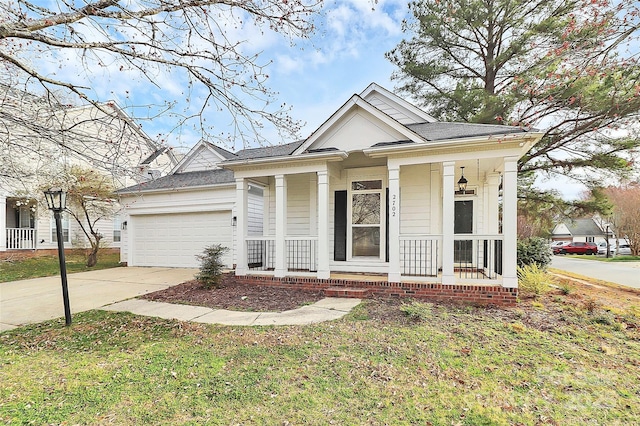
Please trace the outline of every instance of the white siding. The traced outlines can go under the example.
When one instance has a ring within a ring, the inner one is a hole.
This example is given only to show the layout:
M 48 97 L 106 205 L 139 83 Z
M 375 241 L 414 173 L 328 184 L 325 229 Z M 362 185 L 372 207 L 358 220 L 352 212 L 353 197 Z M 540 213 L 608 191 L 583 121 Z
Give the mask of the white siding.
M 403 124 L 410 124 L 415 123 L 415 119 L 406 114 L 406 112 L 400 110 L 386 102 L 386 98 L 383 98 L 379 96 L 372 96 L 366 100 L 372 105 L 386 114 L 390 116 L 399 122 Z
M 248 224 L 248 236 L 263 236 L 263 220 L 264 202 L 262 194 L 262 189 L 252 186 L 248 194 L 248 212 L 247 216 Z
M 350 113 L 340 120 L 333 131 L 314 144 L 312 148 L 316 149 L 328 147 L 342 147 L 352 151 L 366 149 L 377 143 L 397 141 L 406 139 L 406 136 L 387 125 L 382 123 L 369 113 L 361 109 L 359 109 Z
M 440 208 L 440 206 L 430 206 L 430 170 L 429 165 L 417 165 L 413 166 L 402 167 L 400 175 L 400 234 L 428 234 L 430 231 L 430 210 L 433 208 Z
M 190 159 L 188 160 L 186 164 L 182 165 L 180 169 L 181 172 L 189 172 L 207 170 L 211 170 L 217 168 L 217 165 L 221 160 L 219 156 L 211 150 L 204 146 L 200 146 L 196 152 L 192 154 Z
M 309 175 L 294 175 L 288 176 L 287 183 L 287 229 L 286 234 L 290 236 L 309 235 L 310 229 L 310 216 L 309 187 L 310 183 L 309 179 Z

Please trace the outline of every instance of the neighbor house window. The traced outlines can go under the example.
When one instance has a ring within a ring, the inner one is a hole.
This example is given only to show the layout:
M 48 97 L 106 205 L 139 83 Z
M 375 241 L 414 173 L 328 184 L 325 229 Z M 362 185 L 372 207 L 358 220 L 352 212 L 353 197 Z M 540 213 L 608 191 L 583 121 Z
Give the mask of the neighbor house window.
M 62 234 L 63 238 L 63 242 L 70 243 L 70 236 L 69 227 L 70 223 L 68 214 L 64 213 L 61 216 Z M 56 229 L 55 220 L 52 219 L 50 229 L 51 227 L 51 242 L 57 242 L 57 236 Z
M 595 237 L 586 237 L 586 242 L 591 242 L 591 243 L 595 242 Z
M 120 242 L 121 240 L 121 225 L 122 227 L 121 219 L 119 216 L 115 216 L 113 220 L 113 242 Z

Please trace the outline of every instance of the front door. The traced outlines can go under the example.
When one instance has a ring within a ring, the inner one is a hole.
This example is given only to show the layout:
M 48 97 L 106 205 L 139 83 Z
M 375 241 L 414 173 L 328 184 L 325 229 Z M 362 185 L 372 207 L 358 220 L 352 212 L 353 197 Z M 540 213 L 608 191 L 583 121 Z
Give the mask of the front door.
M 454 234 L 473 234 L 473 200 L 462 200 L 460 201 L 455 201 L 454 220 Z M 459 263 L 471 263 L 473 258 L 473 247 L 472 240 L 454 240 L 454 262 Z

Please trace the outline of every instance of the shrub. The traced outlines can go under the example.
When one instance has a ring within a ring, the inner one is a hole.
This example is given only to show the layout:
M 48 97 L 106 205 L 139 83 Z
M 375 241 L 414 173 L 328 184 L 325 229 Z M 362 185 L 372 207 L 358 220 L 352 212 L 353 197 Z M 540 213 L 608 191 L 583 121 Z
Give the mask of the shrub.
M 529 238 L 518 240 L 517 247 L 517 260 L 518 266 L 523 267 L 529 265 L 537 264 L 540 268 L 544 269 L 551 263 L 552 257 L 552 251 L 545 239 L 537 237 L 533 237 Z
M 204 248 L 203 254 L 197 256 L 200 262 L 200 271 L 195 278 L 202 282 L 205 288 L 216 288 L 219 286 L 224 266 L 222 259 L 223 255 L 228 252 L 228 248 L 218 244 L 210 246 Z
M 517 274 L 518 272 L 519 291 L 524 295 L 533 296 L 538 296 L 550 290 L 549 284 L 552 282 L 551 276 L 535 263 L 521 267 L 518 267 Z

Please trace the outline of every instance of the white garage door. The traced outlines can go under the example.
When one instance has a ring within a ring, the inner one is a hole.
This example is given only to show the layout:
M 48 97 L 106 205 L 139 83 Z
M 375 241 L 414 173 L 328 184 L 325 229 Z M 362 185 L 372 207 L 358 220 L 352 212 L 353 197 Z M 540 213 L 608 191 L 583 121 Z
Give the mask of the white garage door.
M 195 255 L 202 254 L 203 249 L 207 246 L 214 244 L 220 244 L 229 248 L 224 260 L 227 266 L 232 266 L 232 227 L 230 210 L 219 212 L 167 214 L 131 216 L 133 262 L 133 266 L 199 267 L 199 262 Z

